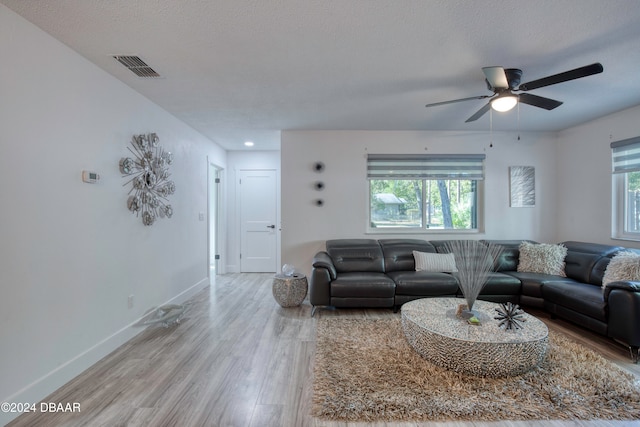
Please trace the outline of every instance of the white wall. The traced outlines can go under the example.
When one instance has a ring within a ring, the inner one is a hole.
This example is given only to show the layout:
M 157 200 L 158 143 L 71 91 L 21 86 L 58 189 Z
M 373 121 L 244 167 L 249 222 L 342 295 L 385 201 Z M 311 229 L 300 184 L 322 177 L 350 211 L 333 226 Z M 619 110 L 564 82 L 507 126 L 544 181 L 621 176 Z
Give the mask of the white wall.
M 368 210 L 368 184 L 366 178 L 366 153 L 486 153 L 485 210 L 486 214 L 484 232 L 465 236 L 469 238 L 508 239 L 531 239 L 543 242 L 555 242 L 556 164 L 556 145 L 555 134 L 543 133 L 521 133 L 521 139 L 514 133 L 493 132 L 493 147 L 489 147 L 490 137 L 489 132 L 335 131 L 282 131 L 282 262 L 292 264 L 306 273 L 310 272 L 312 256 L 319 250 L 323 250 L 325 240 L 336 238 L 378 238 L 403 237 L 427 239 L 443 239 L 461 236 L 448 233 L 415 232 L 409 235 L 367 234 Z M 509 166 L 534 166 L 536 170 L 536 206 L 532 208 L 509 208 Z M 323 173 L 313 171 L 313 163 L 323 161 L 327 167 Z M 325 181 L 326 187 L 321 193 L 312 187 L 317 180 Z M 313 202 L 320 197 L 326 202 L 319 208 Z
M 277 246 L 276 250 L 277 258 L 276 266 L 281 266 L 280 260 L 281 248 L 281 234 L 280 229 L 281 215 L 280 211 L 281 201 L 281 190 L 280 179 L 281 171 L 279 151 L 228 151 L 227 156 L 227 184 L 226 189 L 228 196 L 228 205 L 227 210 L 228 214 L 227 225 L 228 229 L 227 250 L 227 258 L 224 262 L 227 273 L 240 273 L 240 258 L 241 248 L 239 198 L 239 173 L 244 170 L 275 170 L 278 178 L 276 193 L 277 197 Z
M 207 211 L 207 156 L 220 166 L 226 166 L 226 153 L 206 138 L 0 4 L 0 99 L 0 193 L 3 201 L 0 216 L 0 263 L 2 296 L 0 302 L 0 397 L 2 401 L 37 402 L 143 329 L 131 325 L 153 308 L 173 300 L 178 301 L 207 286 L 207 225 L 197 215 Z M 128 188 L 118 169 L 118 160 L 126 154 L 132 134 L 157 132 L 163 147 L 175 154 L 171 174 L 178 190 L 171 198 L 175 215 L 146 228 L 126 207 Z M 100 173 L 101 179 L 95 186 L 80 182 L 83 168 Z M 0 414 L 0 424 L 6 423 L 13 414 Z M 135 295 L 133 309 L 126 306 L 130 294 Z
M 558 178 L 557 205 L 558 241 L 574 240 L 632 247 L 640 247 L 639 243 L 611 239 L 611 204 L 612 196 L 611 155 L 610 142 L 640 136 L 640 106 L 616 113 L 558 133 Z

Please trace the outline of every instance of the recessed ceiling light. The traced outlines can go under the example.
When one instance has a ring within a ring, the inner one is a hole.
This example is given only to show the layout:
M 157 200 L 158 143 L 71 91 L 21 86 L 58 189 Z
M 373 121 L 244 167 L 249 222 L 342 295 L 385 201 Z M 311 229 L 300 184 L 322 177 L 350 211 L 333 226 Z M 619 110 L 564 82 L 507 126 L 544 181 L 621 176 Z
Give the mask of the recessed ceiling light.
M 246 141 L 245 143 L 244 141 L 244 145 L 248 147 L 250 147 L 254 146 L 254 142 L 250 141 Z

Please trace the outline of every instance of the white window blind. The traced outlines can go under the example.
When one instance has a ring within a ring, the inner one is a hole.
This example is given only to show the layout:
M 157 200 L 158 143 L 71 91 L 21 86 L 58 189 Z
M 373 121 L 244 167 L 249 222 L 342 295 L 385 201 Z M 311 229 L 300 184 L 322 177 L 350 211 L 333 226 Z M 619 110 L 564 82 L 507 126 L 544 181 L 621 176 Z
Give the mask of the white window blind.
M 612 156 L 612 171 L 614 174 L 640 171 L 640 136 L 619 141 L 611 142 Z
M 452 154 L 411 155 L 389 154 L 369 154 L 367 162 L 368 167 L 367 176 L 369 180 L 390 179 L 441 179 L 484 180 L 484 154 Z

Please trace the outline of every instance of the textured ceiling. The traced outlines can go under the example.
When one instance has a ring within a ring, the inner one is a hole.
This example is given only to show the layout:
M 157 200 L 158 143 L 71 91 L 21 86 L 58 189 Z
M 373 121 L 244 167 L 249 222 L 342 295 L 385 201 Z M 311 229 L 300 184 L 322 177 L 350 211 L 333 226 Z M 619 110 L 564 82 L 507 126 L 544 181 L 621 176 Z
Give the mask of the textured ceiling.
M 242 142 L 253 139 L 256 149 L 278 149 L 281 130 L 489 130 L 489 113 L 472 124 L 464 121 L 487 101 L 477 100 L 426 109 L 426 103 L 488 94 L 481 67 L 498 65 L 523 69 L 523 82 L 601 61 L 604 73 L 530 92 L 565 102 L 558 109 L 548 111 L 524 105 L 510 112 L 492 114 L 493 130 L 560 130 L 640 103 L 640 4 L 638 0 L 480 0 L 135 0 L 0 0 L 2 3 L 227 149 L 244 149 Z M 159 80 L 136 77 L 111 57 L 118 54 L 138 55 L 163 76 Z

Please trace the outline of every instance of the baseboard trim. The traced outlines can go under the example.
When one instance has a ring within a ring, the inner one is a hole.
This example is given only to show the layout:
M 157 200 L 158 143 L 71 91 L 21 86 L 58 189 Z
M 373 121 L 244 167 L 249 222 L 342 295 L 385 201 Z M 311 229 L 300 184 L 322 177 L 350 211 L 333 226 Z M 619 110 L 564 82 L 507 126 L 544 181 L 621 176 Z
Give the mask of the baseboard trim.
M 31 383 L 12 395 L 2 400 L 3 402 L 38 403 L 45 400 L 52 393 L 137 335 L 146 329 L 139 326 L 146 317 L 151 313 L 147 313 L 73 358 Z M 163 304 L 179 304 L 189 299 L 209 285 L 209 278 L 204 278 Z M 8 413 L 0 412 L 0 425 L 4 425 L 21 415 L 18 413 Z

